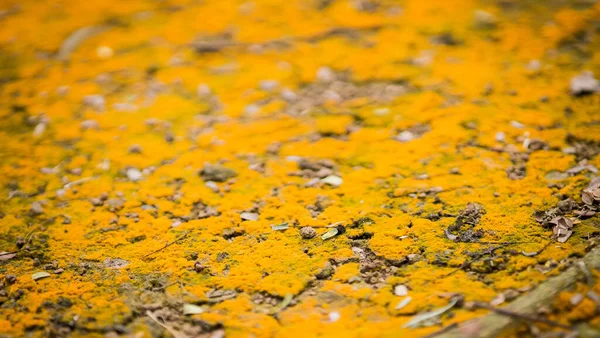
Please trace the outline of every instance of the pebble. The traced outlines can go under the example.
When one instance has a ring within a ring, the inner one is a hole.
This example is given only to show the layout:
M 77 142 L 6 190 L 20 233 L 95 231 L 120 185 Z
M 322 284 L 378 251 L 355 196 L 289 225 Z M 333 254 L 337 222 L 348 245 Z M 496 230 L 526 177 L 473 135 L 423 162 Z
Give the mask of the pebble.
M 40 138 L 44 133 L 46 129 L 47 124 L 43 122 L 38 124 L 37 124 L 35 128 L 34 127 L 33 136 L 35 138 Z
M 134 168 L 129 168 L 128 170 L 127 168 L 126 174 L 129 179 L 130 180 L 136 182 L 134 181 L 138 181 L 142 178 L 142 174 L 138 169 Z
M 244 109 L 244 113 L 250 115 L 254 115 L 260 112 L 260 108 L 258 105 L 254 104 L 248 104 Z
M 31 214 L 35 216 L 43 214 L 44 212 L 41 202 L 37 201 L 35 202 L 33 202 L 30 209 Z
M 275 80 L 262 80 L 264 81 L 260 81 L 259 86 L 260 89 L 266 91 L 272 91 L 278 87 L 279 86 L 279 82 Z
M 593 73 L 589 71 L 585 71 L 580 74 L 572 78 L 570 82 L 570 90 L 572 95 L 581 95 L 588 94 L 600 91 L 600 81 L 594 78 Z
M 117 258 L 111 259 L 113 258 L 106 258 L 103 263 L 107 268 L 115 269 L 119 269 L 125 267 L 129 265 L 129 261 L 123 259 Z
M 203 98 L 210 96 L 212 94 L 212 90 L 210 88 L 207 84 L 199 84 L 197 87 L 196 92 L 198 97 Z
M 85 120 L 80 123 L 80 128 L 84 130 L 91 129 L 99 129 L 99 125 L 97 121 L 93 120 Z
M 281 90 L 281 97 L 285 100 L 289 102 L 292 102 L 297 100 L 297 94 L 293 91 L 289 89 L 285 88 Z
M 259 214 L 256 213 L 244 212 L 240 214 L 240 216 L 242 220 L 251 221 L 257 221 L 259 218 Z
M 341 318 L 341 314 L 338 312 L 332 312 L 328 315 L 330 322 L 336 322 Z
M 583 294 L 577 293 L 570 298 L 570 303 L 574 306 L 575 306 L 582 302 L 584 298 Z
M 131 154 L 141 154 L 142 152 L 142 147 L 140 145 L 134 144 L 129 147 L 128 152 Z
M 343 179 L 341 177 L 334 175 L 329 175 L 321 180 L 321 182 L 335 187 L 338 187 L 343 183 Z
M 397 296 L 404 296 L 408 295 L 408 288 L 404 285 L 396 285 L 394 289 L 394 294 Z
M 106 100 L 105 100 L 104 96 L 97 94 L 93 95 L 88 95 L 83 98 L 83 104 L 92 108 L 98 112 L 104 112 L 106 108 Z
M 492 14 L 486 11 L 482 10 L 476 10 L 474 13 L 474 19 L 475 25 L 479 28 L 492 28 L 496 26 L 497 22 L 497 21 L 496 17 Z
M 17 279 L 15 275 L 13 274 L 8 274 L 5 276 L 5 280 L 6 280 L 8 284 L 13 284 L 15 283 Z
M 317 71 L 316 76 L 317 81 L 326 83 L 333 82 L 335 79 L 335 74 L 331 69 L 331 68 L 325 66 L 321 66 Z
M 504 142 L 506 137 L 504 132 L 497 132 L 495 136 L 495 140 L 498 142 Z
M 525 125 L 515 120 L 511 120 L 513 121 L 510 121 L 510 125 L 515 128 L 520 129 L 524 128 L 525 126 Z
M 207 181 L 206 183 L 205 181 L 205 186 L 214 192 L 219 192 L 219 188 L 217 184 L 213 181 Z
M 317 233 L 315 229 L 311 227 L 307 226 L 306 227 L 302 227 L 300 230 L 301 237 L 304 239 L 311 239 L 315 237 Z
M 413 133 L 409 131 L 403 131 L 396 136 L 396 140 L 402 142 L 408 142 L 414 139 L 415 137 L 414 133 Z
M 116 103 L 112 105 L 113 109 L 117 112 L 134 112 L 137 110 L 137 106 L 133 104 L 129 103 L 125 103 L 121 102 L 122 103 Z
M 99 58 L 106 59 L 112 57 L 114 54 L 114 52 L 112 48 L 108 46 L 102 45 L 104 46 L 100 46 L 96 49 L 96 53 Z

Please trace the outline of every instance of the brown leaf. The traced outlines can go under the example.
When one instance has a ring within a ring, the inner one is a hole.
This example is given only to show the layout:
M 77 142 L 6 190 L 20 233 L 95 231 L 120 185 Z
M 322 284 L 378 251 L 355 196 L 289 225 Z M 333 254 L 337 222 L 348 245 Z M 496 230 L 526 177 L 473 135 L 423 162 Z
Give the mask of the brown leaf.
M 591 193 L 587 190 L 583 190 L 582 195 L 582 200 L 585 204 L 592 205 L 594 201 L 594 199 Z
M 0 252 L 0 261 L 7 261 L 15 257 L 16 255 L 16 253 L 6 252 Z

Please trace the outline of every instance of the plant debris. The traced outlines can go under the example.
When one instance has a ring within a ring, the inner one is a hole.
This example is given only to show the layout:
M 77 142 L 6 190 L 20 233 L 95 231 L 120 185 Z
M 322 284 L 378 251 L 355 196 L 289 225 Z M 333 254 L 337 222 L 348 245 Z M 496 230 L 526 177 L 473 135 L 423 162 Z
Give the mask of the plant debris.
M 287 230 L 289 227 L 289 223 L 285 222 L 287 223 L 283 223 L 275 225 L 271 225 L 272 230 L 276 231 L 280 231 Z
M 46 278 L 52 276 L 49 273 L 45 272 L 37 272 L 31 275 L 32 279 L 35 281 Z
M 449 304 L 445 306 L 435 310 L 429 312 L 423 313 L 413 317 L 411 320 L 403 325 L 404 328 L 415 328 L 423 324 L 428 321 L 440 316 L 455 306 L 458 302 L 458 298 L 454 298 L 450 300 Z

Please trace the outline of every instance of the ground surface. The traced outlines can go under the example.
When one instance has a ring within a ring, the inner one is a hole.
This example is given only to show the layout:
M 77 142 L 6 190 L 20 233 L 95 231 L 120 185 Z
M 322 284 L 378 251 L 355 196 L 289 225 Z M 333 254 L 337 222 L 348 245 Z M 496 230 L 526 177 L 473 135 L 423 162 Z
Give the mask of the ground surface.
M 600 85 L 588 74 L 569 82 L 585 70 L 600 75 L 600 6 L 591 1 L 454 1 L 358 1 L 336 0 L 283 1 L 3 1 L 0 10 L 0 252 L 0 335 L 13 336 L 231 336 L 421 336 L 490 312 L 474 305 L 503 306 L 568 267 L 600 241 L 593 184 L 581 197 L 600 165 L 600 93 Z M 582 269 L 589 280 L 556 295 L 555 301 L 539 311 L 543 317 L 582 330 L 599 325 L 599 271 Z M 522 335 L 554 330 L 565 333 L 572 330 L 538 324 L 520 327 Z M 425 321 L 414 321 L 416 315 L 449 306 L 454 307 Z

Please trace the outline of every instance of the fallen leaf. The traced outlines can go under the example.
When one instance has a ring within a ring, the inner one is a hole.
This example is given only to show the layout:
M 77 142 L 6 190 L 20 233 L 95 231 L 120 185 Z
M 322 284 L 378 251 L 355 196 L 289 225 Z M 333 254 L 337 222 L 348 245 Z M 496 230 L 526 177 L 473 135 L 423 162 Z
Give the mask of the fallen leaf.
M 259 215 L 256 213 L 244 212 L 240 214 L 240 216 L 242 220 L 251 221 L 256 221 L 259 219 Z
M 415 328 L 419 326 L 423 322 L 432 319 L 441 315 L 452 308 L 458 302 L 458 298 L 454 298 L 456 299 L 452 299 L 448 305 L 441 308 L 414 316 L 409 322 L 406 323 L 401 327 L 406 328 Z
M 277 231 L 281 231 L 285 230 L 289 228 L 289 224 L 287 223 L 288 222 L 284 223 L 276 225 L 271 225 L 272 230 Z
M 413 297 L 408 296 L 406 297 L 396 305 L 395 310 L 399 310 L 403 308 L 409 304 L 411 302 L 412 298 Z
M 32 279 L 35 281 L 45 278 L 50 277 L 50 274 L 46 272 L 37 272 L 33 274 L 32 275 Z
M 183 314 L 185 315 L 200 314 L 204 312 L 204 310 L 199 306 L 192 304 L 187 304 L 187 303 L 183 305 Z
M 16 255 L 16 253 L 14 252 L 0 252 L 0 261 L 6 261 L 11 259 L 15 257 Z
M 338 230 L 337 228 L 332 228 L 321 236 L 322 239 L 325 240 L 329 239 L 337 235 L 339 231 Z

